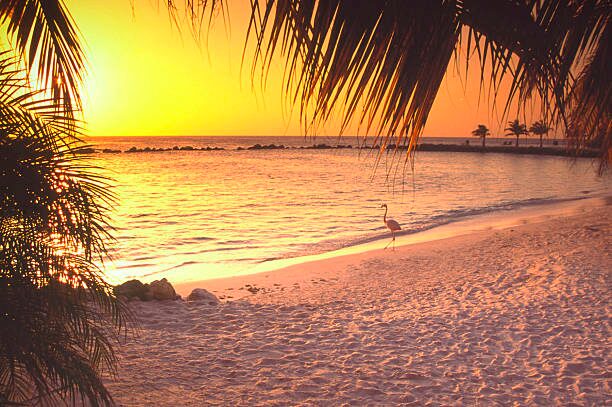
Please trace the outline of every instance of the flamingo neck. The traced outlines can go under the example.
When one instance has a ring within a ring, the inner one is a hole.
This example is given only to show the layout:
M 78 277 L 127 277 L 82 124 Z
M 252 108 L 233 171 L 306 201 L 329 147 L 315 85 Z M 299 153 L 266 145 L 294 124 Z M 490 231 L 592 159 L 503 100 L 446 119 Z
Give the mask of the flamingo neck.
M 383 217 L 383 221 L 386 225 L 386 217 L 388 209 L 389 208 L 385 207 L 385 213 Z

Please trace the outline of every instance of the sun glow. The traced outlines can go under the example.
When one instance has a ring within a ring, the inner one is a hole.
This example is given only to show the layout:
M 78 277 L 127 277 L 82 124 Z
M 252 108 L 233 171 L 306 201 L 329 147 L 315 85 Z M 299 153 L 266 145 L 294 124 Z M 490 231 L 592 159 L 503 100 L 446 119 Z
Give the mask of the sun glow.
M 93 136 L 178 135 L 303 135 L 297 112 L 290 112 L 282 97 L 283 68 L 280 60 L 272 64 L 265 89 L 257 82 L 252 84 L 250 74 L 253 47 L 247 48 L 244 68 L 241 63 L 250 10 L 249 1 L 234 1 L 227 5 L 230 18 L 228 23 L 221 17 L 215 18 L 207 37 L 198 42 L 192 37 L 187 21 L 178 29 L 172 22 L 163 2 L 136 0 L 132 3 L 128 0 L 69 0 L 67 4 L 82 33 L 89 64 L 84 86 L 84 107 L 88 133 Z M 449 69 L 429 117 L 424 135 L 468 137 L 477 123 L 487 123 L 494 135 L 504 133 L 498 116 L 491 116 L 486 103 L 478 103 L 478 67 L 471 70 L 467 90 L 455 70 Z M 340 119 L 331 121 L 319 134 L 337 135 L 340 127 Z M 358 129 L 353 125 L 344 134 L 355 134 Z

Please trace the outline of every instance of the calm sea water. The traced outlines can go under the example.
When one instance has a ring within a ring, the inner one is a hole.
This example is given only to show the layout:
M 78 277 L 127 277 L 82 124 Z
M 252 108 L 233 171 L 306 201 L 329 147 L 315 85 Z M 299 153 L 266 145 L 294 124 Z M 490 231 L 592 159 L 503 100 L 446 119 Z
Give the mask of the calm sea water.
M 113 215 L 117 242 L 112 251 L 113 261 L 107 265 L 109 277 L 115 282 L 137 277 L 146 281 L 164 276 L 174 282 L 206 279 L 247 273 L 257 265 L 273 259 L 320 252 L 388 236 L 382 221 L 381 203 L 386 202 L 391 216 L 409 233 L 484 212 L 510 209 L 539 202 L 612 194 L 611 176 L 598 177 L 595 172 L 596 164 L 586 159 L 573 161 L 560 157 L 541 157 L 525 155 L 433 152 L 421 152 L 416 157 L 414 169 L 397 167 L 398 160 L 384 155 L 376 167 L 376 155 L 349 149 L 335 150 L 311 150 L 287 149 L 250 151 L 176 151 L 149 153 L 96 154 L 96 159 L 115 180 L 115 189 L 119 202 Z M 236 148 L 258 144 L 310 145 L 313 141 L 302 138 L 204 137 L 95 138 L 96 147 L 126 150 L 130 148 L 187 146 Z M 315 143 L 336 144 L 337 139 L 316 138 Z M 352 139 L 342 139 L 341 144 L 351 144 Z

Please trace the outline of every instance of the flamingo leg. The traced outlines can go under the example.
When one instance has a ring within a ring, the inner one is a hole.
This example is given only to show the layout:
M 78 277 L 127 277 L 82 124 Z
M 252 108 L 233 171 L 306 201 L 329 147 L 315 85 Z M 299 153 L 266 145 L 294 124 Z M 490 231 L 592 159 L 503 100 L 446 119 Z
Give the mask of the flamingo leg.
M 387 249 L 392 242 L 393 242 L 393 238 L 392 240 L 388 242 L 388 244 L 383 248 L 386 249 Z
M 393 240 L 389 241 L 389 243 L 383 248 L 386 249 L 393 243 L 393 251 L 394 249 L 395 234 L 392 230 L 392 239 Z

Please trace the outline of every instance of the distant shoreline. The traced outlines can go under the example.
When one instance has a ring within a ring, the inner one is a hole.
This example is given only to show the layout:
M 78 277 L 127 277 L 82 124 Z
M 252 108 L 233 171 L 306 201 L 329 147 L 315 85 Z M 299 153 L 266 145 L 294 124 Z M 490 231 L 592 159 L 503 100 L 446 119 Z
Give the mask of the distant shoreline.
M 479 145 L 461 144 L 423 143 L 417 146 L 416 151 L 439 152 L 465 152 L 519 154 L 576 157 L 597 158 L 599 152 L 595 149 L 585 149 L 578 151 L 570 150 L 564 147 L 514 146 L 489 146 L 483 147 Z M 246 147 L 229 148 L 217 147 L 210 147 L 176 146 L 165 148 L 150 147 L 138 148 L 134 146 L 126 150 L 106 148 L 102 149 L 90 147 L 81 148 L 78 152 L 85 154 L 101 153 L 105 154 L 134 153 L 150 153 L 180 151 L 240 151 L 263 150 L 286 150 L 313 149 L 317 150 L 348 149 L 358 149 L 375 150 L 380 149 L 380 145 L 368 146 L 354 146 L 347 144 L 330 145 L 322 143 L 305 146 L 286 146 L 282 144 L 256 144 Z M 387 151 L 402 150 L 407 150 L 407 146 L 398 146 L 391 144 L 386 147 Z
M 519 154 L 540 155 L 575 157 L 582 157 L 593 158 L 598 157 L 598 150 L 594 149 L 585 149 L 578 151 L 573 151 L 563 147 L 552 147 L 526 146 L 522 147 L 508 146 L 486 146 L 486 147 L 471 145 L 457 145 L 435 144 L 428 144 L 424 143 L 417 146 L 417 151 L 431 151 L 454 152 L 469 152 Z

